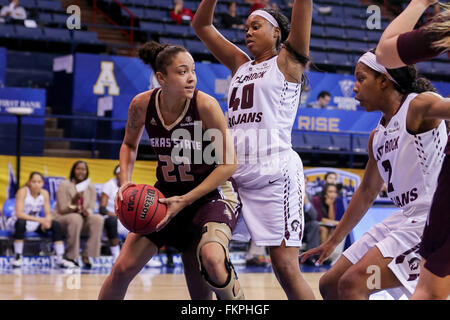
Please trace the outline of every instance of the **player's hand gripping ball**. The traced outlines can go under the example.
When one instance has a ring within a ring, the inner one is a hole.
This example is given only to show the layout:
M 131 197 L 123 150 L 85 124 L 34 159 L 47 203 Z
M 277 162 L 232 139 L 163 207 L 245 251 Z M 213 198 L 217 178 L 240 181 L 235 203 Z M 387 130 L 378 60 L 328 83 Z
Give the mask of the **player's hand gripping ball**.
M 131 185 L 122 191 L 123 201 L 119 202 L 118 209 L 116 213 L 122 225 L 131 232 L 142 234 L 148 234 L 154 232 L 159 222 L 165 217 L 167 209 L 166 204 L 160 203 L 159 199 L 165 197 L 159 190 L 152 186 L 143 184 L 139 184 L 137 185 Z

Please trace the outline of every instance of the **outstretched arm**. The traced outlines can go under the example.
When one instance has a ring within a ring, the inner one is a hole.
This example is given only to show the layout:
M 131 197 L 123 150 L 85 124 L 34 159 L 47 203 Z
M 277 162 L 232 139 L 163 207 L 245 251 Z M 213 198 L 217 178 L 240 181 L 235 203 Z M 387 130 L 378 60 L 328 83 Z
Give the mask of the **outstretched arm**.
M 450 98 L 444 98 L 434 93 L 428 92 L 423 92 L 413 99 L 410 104 L 407 117 L 407 129 L 413 132 L 424 132 L 437 127 L 441 123 L 442 119 L 446 120 L 450 120 Z
M 217 29 L 212 24 L 213 21 L 214 11 L 217 0 L 203 0 L 200 4 L 194 16 L 192 23 L 195 32 L 200 39 L 217 59 L 231 71 L 233 75 L 241 65 L 250 60 L 248 56 L 236 46 L 221 35 Z
M 421 16 L 429 6 L 437 2 L 436 0 L 412 0 L 411 2 L 403 12 L 392 21 L 383 33 L 377 46 L 376 51 L 377 61 L 381 64 L 388 68 L 398 68 L 404 66 L 405 64 L 400 57 L 397 47 L 397 42 L 399 35 L 407 32 L 412 31 Z
M 291 22 L 291 29 L 286 41 L 294 52 L 307 58 L 309 54 L 310 37 L 311 33 L 312 9 L 312 0 L 295 0 L 292 11 Z M 287 81 L 299 83 L 305 66 L 295 57 L 293 53 L 288 51 L 285 46 L 284 46 L 280 52 L 278 60 L 278 66 L 285 76 Z

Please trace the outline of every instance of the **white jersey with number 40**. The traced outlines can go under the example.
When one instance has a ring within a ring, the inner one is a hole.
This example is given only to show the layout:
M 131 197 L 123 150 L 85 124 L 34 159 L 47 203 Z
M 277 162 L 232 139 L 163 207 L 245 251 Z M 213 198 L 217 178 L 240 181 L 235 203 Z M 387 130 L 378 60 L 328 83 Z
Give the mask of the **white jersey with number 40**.
M 387 126 L 382 125 L 383 118 L 375 130 L 373 141 L 373 152 L 381 176 L 385 181 L 388 195 L 397 207 L 402 208 L 406 215 L 413 214 L 416 208 L 422 209 L 426 206 L 430 206 L 436 188 L 438 176 L 443 162 L 445 146 L 447 142 L 447 135 L 444 121 L 436 128 L 421 134 L 410 134 L 405 126 L 410 103 L 418 95 L 414 93 L 408 95 L 398 111 L 392 118 Z
M 247 62 L 241 66 L 231 80 L 228 95 L 228 126 L 232 131 L 235 141 L 239 163 L 259 163 L 267 157 L 271 158 L 291 149 L 291 134 L 299 103 L 301 87 L 300 83 L 287 82 L 278 67 L 277 60 L 277 55 L 270 59 L 257 64 L 252 61 Z

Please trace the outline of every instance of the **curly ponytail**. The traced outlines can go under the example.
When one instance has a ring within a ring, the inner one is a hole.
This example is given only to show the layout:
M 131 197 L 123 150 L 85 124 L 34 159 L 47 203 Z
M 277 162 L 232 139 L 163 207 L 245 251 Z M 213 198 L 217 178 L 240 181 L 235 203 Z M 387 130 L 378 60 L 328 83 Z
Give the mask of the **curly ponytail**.
M 393 69 L 387 69 L 388 72 L 394 79 L 398 84 L 394 83 L 395 89 L 403 94 L 414 93 L 419 93 L 428 91 L 437 92 L 437 91 L 429 80 L 423 77 L 419 77 L 417 69 L 414 65 L 409 65 L 404 67 Z
M 145 63 L 150 65 L 154 72 L 159 72 L 166 73 L 166 69 L 171 63 L 174 56 L 180 52 L 188 52 L 184 47 L 176 45 L 165 44 L 161 44 L 155 41 L 151 41 L 141 45 L 138 49 L 138 54 L 141 60 Z

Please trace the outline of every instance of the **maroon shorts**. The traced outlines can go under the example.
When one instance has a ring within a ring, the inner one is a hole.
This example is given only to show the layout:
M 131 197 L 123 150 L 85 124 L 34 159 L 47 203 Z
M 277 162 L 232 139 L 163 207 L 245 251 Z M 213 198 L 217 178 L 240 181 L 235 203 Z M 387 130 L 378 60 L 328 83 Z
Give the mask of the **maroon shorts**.
M 426 259 L 425 268 L 438 277 L 444 277 L 450 274 L 450 155 L 446 155 L 444 161 L 438 180 L 438 184 L 433 198 L 433 202 L 430 210 L 427 223 L 425 227 L 419 252 L 422 257 Z
M 150 240 L 159 248 L 165 245 L 173 247 L 182 252 L 189 248 L 190 245 L 200 239 L 202 227 L 209 222 L 214 222 L 223 223 L 229 226 L 232 232 L 234 230 L 240 211 L 241 204 L 237 192 L 236 184 L 230 179 L 224 186 L 213 191 L 182 210 L 160 231 L 149 234 L 145 236 Z M 176 192 L 175 190 L 157 182 L 155 186 L 163 193 L 166 198 L 177 195 L 183 195 L 185 192 Z

